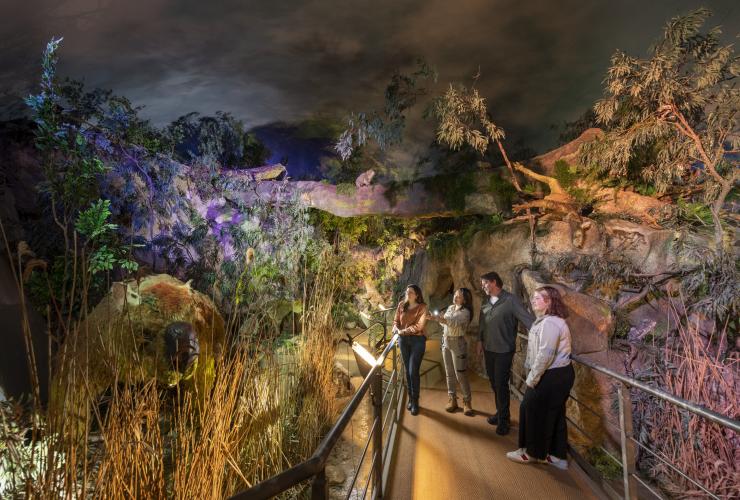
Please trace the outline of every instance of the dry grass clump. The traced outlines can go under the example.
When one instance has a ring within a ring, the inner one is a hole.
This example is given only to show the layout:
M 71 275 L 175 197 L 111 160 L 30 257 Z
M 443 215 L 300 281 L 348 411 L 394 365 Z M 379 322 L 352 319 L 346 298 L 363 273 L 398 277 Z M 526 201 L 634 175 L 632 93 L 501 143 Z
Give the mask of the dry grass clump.
M 740 475 L 737 470 L 740 459 L 740 437 L 733 431 L 703 418 L 679 409 L 673 405 L 640 393 L 637 403 L 637 416 L 642 428 L 639 434 L 640 440 L 682 471 L 721 498 L 740 498 Z M 673 343 L 668 343 L 662 351 L 662 359 L 655 362 L 654 372 L 657 385 L 668 392 L 734 419 L 740 418 L 740 403 L 738 399 L 738 386 L 740 382 L 740 365 L 736 356 L 725 358 L 713 345 L 726 345 L 722 337 L 715 342 L 700 335 L 695 326 L 688 322 L 678 328 L 678 335 Z M 706 493 L 648 453 L 641 452 L 638 466 L 655 478 L 666 491 L 678 498 L 704 498 Z M 719 333 L 723 338 L 727 331 Z
M 109 408 L 100 430 L 101 446 L 92 448 L 89 461 L 92 468 L 90 472 L 91 489 L 94 495 L 101 498 L 125 497 L 130 498 L 163 498 L 166 494 L 164 461 L 160 459 L 164 449 L 164 440 L 158 420 L 161 410 L 161 402 L 156 385 L 153 381 L 140 388 L 125 386 L 113 391 Z
M 335 399 L 336 389 L 332 378 L 334 362 L 334 344 L 333 339 L 334 321 L 332 315 L 333 298 L 337 290 L 337 281 L 329 267 L 317 276 L 312 293 L 304 292 L 304 302 L 305 306 L 299 345 L 296 360 L 296 376 L 290 401 L 294 404 L 295 428 L 302 432 L 302 439 L 294 440 L 295 446 L 291 448 L 295 459 L 305 458 L 310 456 L 328 428 L 335 411 Z
M 332 375 L 334 352 L 331 309 L 337 281 L 330 262 L 325 262 L 304 293 L 302 330 L 294 348 L 277 352 L 236 342 L 215 361 L 215 379 L 211 390 L 205 395 L 183 386 L 168 390 L 154 380 L 135 385 L 114 383 L 101 399 L 95 390 L 61 391 L 64 400 L 43 410 L 36 404 L 30 412 L 8 402 L 0 403 L 0 498 L 134 498 L 221 499 L 265 479 L 310 456 L 335 415 Z M 59 353 L 57 373 L 65 373 L 65 382 L 72 387 L 95 387 L 79 360 Z M 78 404 L 81 397 L 92 410 L 87 419 L 72 418 L 65 409 Z M 264 338 L 277 338 L 270 325 L 255 325 L 265 328 Z M 129 353 L 108 353 L 113 359 Z M 290 494 L 299 495 L 300 486 Z M 116 380 L 126 380 L 122 373 Z M 74 334 L 75 324 L 67 335 Z

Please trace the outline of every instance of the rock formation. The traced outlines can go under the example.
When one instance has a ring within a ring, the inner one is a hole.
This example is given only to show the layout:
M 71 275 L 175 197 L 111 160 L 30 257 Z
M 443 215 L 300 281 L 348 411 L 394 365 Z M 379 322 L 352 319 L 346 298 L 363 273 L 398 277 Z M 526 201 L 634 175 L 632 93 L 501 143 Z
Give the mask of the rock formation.
M 366 187 L 371 185 L 372 181 L 375 176 L 375 171 L 371 169 L 366 171 L 359 175 L 355 181 L 356 188 L 361 188 Z
M 574 354 L 623 373 L 629 362 L 629 353 L 609 348 L 616 324 L 615 309 L 635 295 L 634 291 L 617 289 L 608 293 L 594 284 L 594 273 L 615 261 L 639 274 L 660 276 L 687 264 L 681 260 L 679 248 L 686 234 L 669 230 L 656 229 L 618 219 L 599 221 L 587 219 L 590 223 L 576 234 L 568 220 L 551 220 L 537 223 L 533 249 L 530 228 L 523 223 L 499 227 L 493 231 L 477 233 L 466 246 L 459 245 L 439 258 L 421 250 L 409 261 L 399 281 L 403 283 L 414 282 L 420 285 L 432 309 L 444 307 L 451 302 L 451 292 L 458 287 L 467 287 L 474 292 L 474 317 L 467 339 L 472 350 L 476 341 L 477 316 L 483 296 L 479 276 L 495 269 L 504 279 L 504 287 L 526 300 L 537 286 L 550 283 L 560 289 L 571 314 L 567 321 L 572 332 Z M 573 394 L 583 405 L 570 401 L 569 414 L 577 424 L 600 444 L 615 445 L 619 441 L 613 427 L 605 425 L 603 417 L 615 420 L 613 381 L 576 363 L 577 376 Z M 636 327 L 645 327 L 647 321 L 664 324 L 669 310 L 668 304 L 651 303 L 651 307 L 641 307 L 626 319 Z M 569 259 L 575 261 L 580 258 L 591 259 L 597 269 L 592 271 L 562 265 Z M 513 372 L 522 374 L 526 340 L 520 339 Z M 576 430 L 572 430 L 571 437 L 576 444 L 585 447 L 595 446 L 592 441 Z M 484 374 L 482 360 L 473 359 L 471 365 L 479 374 Z M 523 382 L 515 377 L 512 381 L 513 388 L 521 390 Z

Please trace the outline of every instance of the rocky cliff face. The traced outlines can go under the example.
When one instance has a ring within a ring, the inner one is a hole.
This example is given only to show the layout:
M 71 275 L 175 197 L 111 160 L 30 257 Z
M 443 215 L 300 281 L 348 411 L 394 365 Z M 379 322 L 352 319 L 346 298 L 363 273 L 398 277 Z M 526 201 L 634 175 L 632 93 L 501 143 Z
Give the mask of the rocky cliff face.
M 618 219 L 595 221 L 585 230 L 574 231 L 568 220 L 541 222 L 534 230 L 534 241 L 528 224 L 505 226 L 491 232 L 477 233 L 467 245 L 458 245 L 441 257 L 420 251 L 408 262 L 400 279 L 401 283 L 419 283 L 432 308 L 440 308 L 450 304 L 452 291 L 460 286 L 473 290 L 475 316 L 468 335 L 471 349 L 476 340 L 477 318 L 483 296 L 479 276 L 494 269 L 502 276 L 505 288 L 519 295 L 526 304 L 535 288 L 549 283 L 560 289 L 570 312 L 568 323 L 573 335 L 573 353 L 620 372 L 626 371 L 631 360 L 626 351 L 613 348 L 612 341 L 617 324 L 616 309 L 638 294 L 632 290 L 621 290 L 617 283 L 611 286 L 600 274 L 611 267 L 637 274 L 659 276 L 681 263 L 678 248 L 687 235 L 669 230 L 660 230 Z M 617 443 L 618 437 L 611 426 L 605 426 L 604 421 L 618 418 L 614 411 L 615 392 L 612 381 L 576 362 L 577 381 L 572 394 L 583 404 L 570 401 L 569 411 L 575 422 L 600 444 Z M 670 308 L 665 300 L 648 300 L 645 306 L 638 307 L 619 326 L 621 335 L 626 329 L 655 328 L 655 324 L 664 324 Z M 515 359 L 514 372 L 523 375 L 526 338 L 520 338 L 518 351 Z M 584 447 L 595 446 L 579 432 L 573 430 L 570 435 L 574 442 Z M 512 384 L 517 391 L 523 389 L 523 381 L 515 376 Z M 475 369 L 483 375 L 482 360 L 472 362 Z

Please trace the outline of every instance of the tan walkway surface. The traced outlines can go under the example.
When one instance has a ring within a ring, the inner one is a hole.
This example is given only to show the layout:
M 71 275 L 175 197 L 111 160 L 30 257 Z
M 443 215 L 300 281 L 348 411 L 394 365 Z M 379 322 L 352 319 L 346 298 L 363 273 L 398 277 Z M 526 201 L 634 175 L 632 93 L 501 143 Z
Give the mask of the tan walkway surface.
M 466 417 L 461 411 L 451 414 L 444 410 L 448 398 L 442 369 L 425 359 L 435 359 L 438 342 L 429 342 L 422 371 L 429 371 L 422 379 L 421 410 L 416 418 L 405 411 L 399 426 L 397 443 L 387 488 L 384 498 L 400 500 L 412 499 L 429 500 L 525 499 L 530 500 L 582 499 L 597 498 L 593 493 L 585 476 L 571 460 L 569 471 L 562 471 L 544 464 L 524 465 L 509 461 L 505 456 L 506 452 L 517 449 L 518 417 L 518 406 L 516 398 L 512 396 L 512 429 L 508 436 L 495 435 L 495 427 L 488 424 L 485 418 L 495 412 L 495 403 L 487 380 L 474 376 L 472 380 L 474 417 Z

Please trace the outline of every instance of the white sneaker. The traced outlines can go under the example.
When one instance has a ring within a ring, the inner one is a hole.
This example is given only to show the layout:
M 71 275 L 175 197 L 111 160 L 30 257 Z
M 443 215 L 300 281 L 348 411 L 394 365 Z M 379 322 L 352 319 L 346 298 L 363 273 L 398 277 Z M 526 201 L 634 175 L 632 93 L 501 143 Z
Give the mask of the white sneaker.
M 507 453 L 506 456 L 508 459 L 518 463 L 526 464 L 535 463 L 538 461 L 531 457 L 529 457 L 524 448 L 520 448 L 520 449 Z
M 568 463 L 567 459 L 558 458 L 548 454 L 545 461 L 549 464 L 561 470 L 568 470 Z

